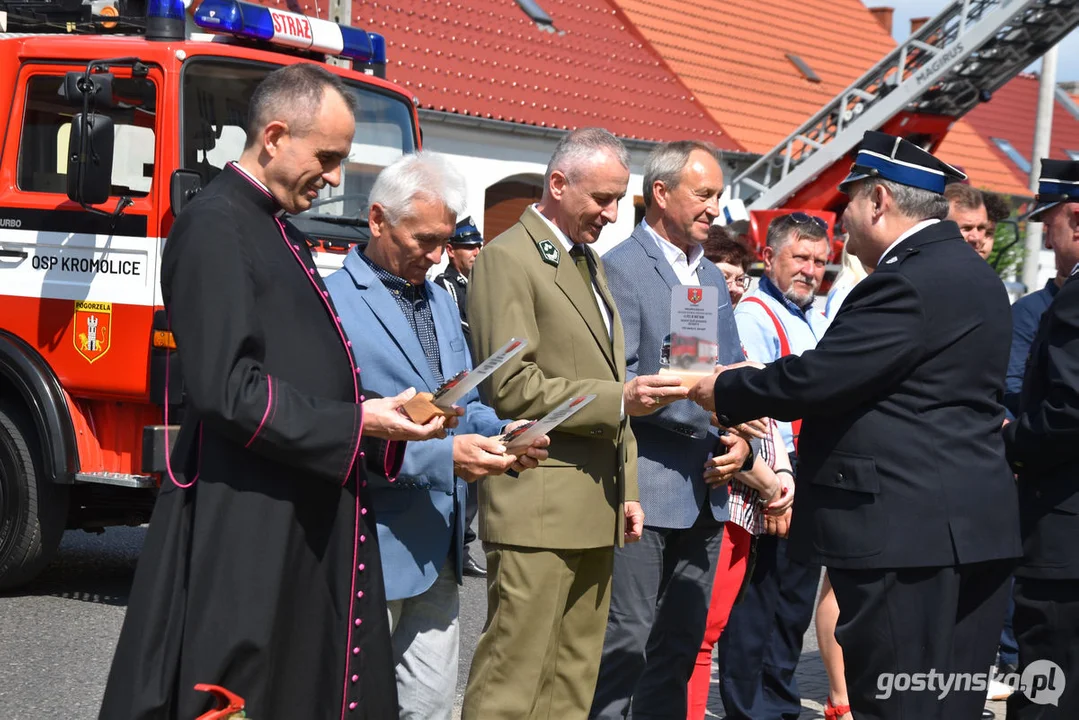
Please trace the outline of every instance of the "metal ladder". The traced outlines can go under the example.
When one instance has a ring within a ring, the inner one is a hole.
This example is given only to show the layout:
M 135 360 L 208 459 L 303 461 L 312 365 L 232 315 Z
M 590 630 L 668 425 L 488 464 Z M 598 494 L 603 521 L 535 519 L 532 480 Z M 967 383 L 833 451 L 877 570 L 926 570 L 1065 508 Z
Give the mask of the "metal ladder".
M 868 130 L 877 130 L 902 111 L 959 118 L 983 101 L 1079 25 L 1079 0 L 957 0 L 821 109 L 813 117 L 732 181 L 733 197 L 744 199 L 750 210 L 776 208 L 853 149 Z

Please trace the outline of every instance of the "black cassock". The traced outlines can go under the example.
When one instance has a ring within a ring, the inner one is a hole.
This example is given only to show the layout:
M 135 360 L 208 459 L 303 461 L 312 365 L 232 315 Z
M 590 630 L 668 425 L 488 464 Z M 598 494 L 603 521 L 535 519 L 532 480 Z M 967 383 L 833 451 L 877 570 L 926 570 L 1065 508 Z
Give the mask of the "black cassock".
M 192 688 L 197 683 L 218 684 L 246 698 L 248 716 L 260 720 L 397 718 L 394 670 L 374 517 L 368 511 L 365 472 L 396 472 L 405 445 L 361 439 L 363 392 L 347 341 L 302 236 L 275 215 L 279 208 L 266 192 L 230 164 L 178 217 L 162 254 L 162 291 L 181 362 L 187 410 L 150 524 L 99 716 L 104 720 L 193 719 L 210 708 L 209 696 Z

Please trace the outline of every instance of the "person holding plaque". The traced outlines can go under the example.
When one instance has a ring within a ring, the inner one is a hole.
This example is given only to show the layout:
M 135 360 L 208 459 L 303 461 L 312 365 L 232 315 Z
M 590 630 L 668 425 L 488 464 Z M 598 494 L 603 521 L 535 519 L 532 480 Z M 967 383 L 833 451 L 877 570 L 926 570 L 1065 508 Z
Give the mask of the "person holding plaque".
M 842 648 L 851 710 L 858 720 L 978 718 L 985 700 L 985 688 L 957 682 L 948 693 L 889 691 L 882 683 L 898 675 L 934 672 L 948 679 L 986 673 L 993 662 L 1016 558 L 1020 555 L 1018 496 L 1000 432 L 1005 413 L 1001 403 L 1011 335 L 1008 297 L 996 273 L 963 240 L 957 225 L 947 219 L 946 183 L 966 176 L 916 145 L 896 136 L 867 131 L 850 172 L 839 188 L 850 197 L 843 218 L 850 250 L 874 272 L 855 286 L 816 348 L 776 360 L 764 368 L 723 368 L 696 386 L 690 395 L 726 426 L 764 415 L 783 420 L 802 418 L 797 491 L 788 547 L 792 560 L 825 565 L 841 612 L 835 634 Z
M 521 424 L 502 421 L 472 390 L 459 402 L 466 412 L 448 436 L 410 447 L 394 479 L 371 478 L 370 490 L 385 578 L 398 693 L 399 717 L 405 720 L 451 720 L 457 679 L 459 636 L 459 584 L 462 580 L 466 481 L 535 466 L 545 455 L 546 437 L 515 455 L 497 437 Z M 472 365 L 454 299 L 424 276 L 439 258 L 465 200 L 464 179 L 438 155 L 423 152 L 404 156 L 380 172 L 372 188 L 368 216 L 371 238 L 364 250 L 354 249 L 326 282 L 359 368 L 363 368 L 368 388 L 390 396 L 409 386 L 430 392 Z
M 591 718 L 624 718 L 632 701 L 633 717 L 685 717 L 686 689 L 702 639 L 727 510 L 727 483 L 736 472 L 750 468 L 755 458 L 747 441 L 737 433 L 720 434 L 710 423 L 710 414 L 686 399 L 630 421 L 638 446 L 638 485 L 646 522 L 640 542 L 616 549 L 610 608 Z M 666 353 L 673 374 L 698 362 L 709 377 L 717 360 L 727 365 L 744 359 L 725 279 L 718 267 L 704 259 L 703 243 L 718 212 L 718 199 L 724 185 L 717 150 L 702 141 L 681 141 L 659 145 L 649 156 L 644 177 L 645 216 L 629 238 L 606 254 L 603 264 L 624 329 L 627 377 L 660 373 Z M 705 480 L 706 461 L 718 471 Z
M 527 208 L 518 223 L 490 242 L 478 256 L 470 282 L 468 312 L 476 357 L 485 357 L 513 337 L 527 339 L 527 347 L 501 366 L 480 389 L 500 416 L 541 418 L 573 397 L 595 394 L 595 398 L 551 432 L 550 459 L 514 478 L 507 475 L 486 478 L 480 486 L 480 535 L 487 551 L 488 617 L 474 656 L 463 707 L 464 720 L 543 718 L 583 720 L 591 705 L 609 605 L 614 546 L 639 539 L 644 519 L 637 494 L 636 445 L 627 417 L 646 414 L 687 394 L 677 377 L 641 376 L 627 379 L 622 325 L 602 267 L 591 248 L 604 226 L 615 221 L 629 181 L 629 155 L 620 141 L 604 129 L 586 128 L 567 134 L 557 145 L 546 172 L 540 203 Z

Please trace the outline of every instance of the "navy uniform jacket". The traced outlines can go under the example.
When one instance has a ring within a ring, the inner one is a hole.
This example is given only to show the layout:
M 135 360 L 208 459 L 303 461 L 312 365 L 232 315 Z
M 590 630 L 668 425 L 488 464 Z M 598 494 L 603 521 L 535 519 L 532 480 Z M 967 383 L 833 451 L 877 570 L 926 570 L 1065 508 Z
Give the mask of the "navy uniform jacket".
M 1004 429 L 1008 458 L 1018 473 L 1018 479 L 1024 559 L 1016 574 L 1025 577 L 1052 579 L 1079 579 L 1079 469 L 1079 282 L 1073 272 L 1044 315 L 1032 346 L 1020 401 L 1018 418 Z
M 1001 402 L 1011 334 L 1008 297 L 995 272 L 963 241 L 955 222 L 944 221 L 919 230 L 886 254 L 874 273 L 855 286 L 816 349 L 778 360 L 763 370 L 743 369 L 720 374 L 714 390 L 721 421 L 738 423 L 763 415 L 786 421 L 802 417 L 799 472 L 789 546 L 793 559 L 848 569 L 946 566 L 1017 557 L 1020 553 L 1017 495 L 999 431 L 1005 414 Z

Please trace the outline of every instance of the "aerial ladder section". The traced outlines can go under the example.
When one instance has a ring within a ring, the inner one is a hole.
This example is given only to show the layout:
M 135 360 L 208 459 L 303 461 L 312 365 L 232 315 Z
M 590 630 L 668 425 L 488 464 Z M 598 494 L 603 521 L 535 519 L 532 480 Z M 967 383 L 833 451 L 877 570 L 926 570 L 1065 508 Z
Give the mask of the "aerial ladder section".
M 766 210 L 782 206 L 824 210 L 838 208 L 846 199 L 834 188 L 849 169 L 842 161 L 857 145 L 867 130 L 879 130 L 902 136 L 932 152 L 941 142 L 953 123 L 1036 60 L 1079 24 L 1079 0 L 957 0 L 821 109 L 814 116 L 732 181 L 732 198 L 742 198 L 749 210 Z

